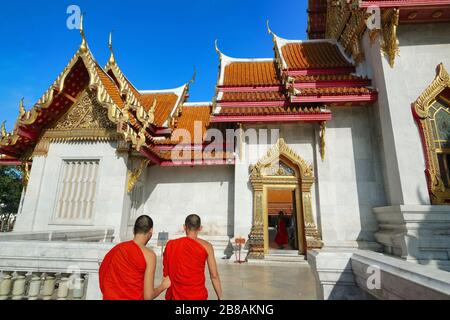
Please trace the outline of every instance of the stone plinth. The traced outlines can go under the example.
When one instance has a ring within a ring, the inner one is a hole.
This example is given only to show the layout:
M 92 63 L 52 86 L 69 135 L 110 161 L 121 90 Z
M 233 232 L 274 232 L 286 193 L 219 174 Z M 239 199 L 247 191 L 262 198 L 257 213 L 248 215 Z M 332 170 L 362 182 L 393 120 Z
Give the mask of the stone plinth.
M 450 270 L 450 206 L 434 206 L 411 205 L 407 206 L 394 206 L 390 207 L 374 208 L 374 212 L 379 224 L 379 231 L 375 233 L 376 240 L 383 245 L 385 252 L 402 258 L 406 260 L 434 266 L 446 270 Z

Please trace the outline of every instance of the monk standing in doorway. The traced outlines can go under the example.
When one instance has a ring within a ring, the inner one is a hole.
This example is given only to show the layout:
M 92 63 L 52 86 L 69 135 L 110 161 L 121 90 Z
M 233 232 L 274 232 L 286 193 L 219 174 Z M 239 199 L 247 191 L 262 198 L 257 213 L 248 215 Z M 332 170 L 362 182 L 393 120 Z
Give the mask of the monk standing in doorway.
M 100 287 L 104 300 L 152 300 L 159 296 L 163 291 L 170 287 L 170 278 L 164 278 L 159 287 L 154 288 L 154 280 L 156 265 L 156 256 L 154 252 L 146 247 L 153 234 L 153 220 L 148 216 L 145 215 L 138 218 L 135 223 L 134 230 L 134 239 L 117 245 L 106 255 L 100 267 L 99 274 Z
M 166 300 L 208 300 L 208 292 L 205 283 L 205 267 L 207 262 L 212 284 L 219 300 L 223 299 L 221 284 L 214 253 L 213 246 L 208 242 L 199 238 L 198 236 L 202 229 L 200 216 L 195 215 L 190 215 L 186 218 L 184 228 L 186 237 L 175 240 L 168 241 L 164 254 L 164 277 L 169 277 L 171 280 L 171 286 L 166 293 Z
M 277 233 L 275 239 L 275 241 L 280 249 L 284 249 L 284 246 L 289 242 L 287 229 L 286 222 L 284 215 L 284 212 L 280 211 L 278 216 L 277 229 Z

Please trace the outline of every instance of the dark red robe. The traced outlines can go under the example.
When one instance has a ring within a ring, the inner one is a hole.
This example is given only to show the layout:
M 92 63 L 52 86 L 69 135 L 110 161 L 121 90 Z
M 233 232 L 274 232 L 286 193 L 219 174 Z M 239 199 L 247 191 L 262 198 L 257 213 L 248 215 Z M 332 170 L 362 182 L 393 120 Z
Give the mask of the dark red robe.
M 129 241 L 117 245 L 106 255 L 99 269 L 99 277 L 100 287 L 104 300 L 144 300 L 144 279 L 146 267 L 147 267 L 145 258 L 141 248 L 133 241 Z
M 275 238 L 275 242 L 276 242 L 279 247 L 286 245 L 289 241 L 288 237 L 288 233 L 285 219 L 279 219 L 278 224 L 278 228 L 277 233 Z
M 208 292 L 205 283 L 205 269 L 208 253 L 206 249 L 197 241 L 187 237 L 180 239 L 169 241 L 164 253 L 164 277 L 170 276 L 171 286 L 166 293 L 166 300 L 208 300 Z

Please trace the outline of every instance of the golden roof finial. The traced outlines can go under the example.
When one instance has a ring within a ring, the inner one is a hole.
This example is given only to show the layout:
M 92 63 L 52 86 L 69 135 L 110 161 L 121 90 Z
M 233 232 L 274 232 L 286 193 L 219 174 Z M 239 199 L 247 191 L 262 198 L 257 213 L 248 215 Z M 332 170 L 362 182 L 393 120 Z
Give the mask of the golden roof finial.
M 88 49 L 84 31 L 83 22 L 84 14 L 83 12 L 80 16 L 80 23 L 79 28 L 80 34 L 82 38 L 82 42 L 80 46 L 80 50 L 84 53 L 86 53 Z
M 194 83 L 196 79 L 197 71 L 196 72 L 196 68 L 194 65 L 194 73 L 191 79 L 190 81 L 189 79 L 188 85 Z
M 269 19 L 268 18 L 266 22 L 268 32 L 271 36 L 272 35 L 274 34 L 270 27 Z
M 110 57 L 108 63 L 109 64 L 114 64 L 116 63 L 113 49 L 112 40 L 112 30 L 109 35 L 109 41 L 108 45 L 110 52 Z
M 266 21 L 267 29 L 267 30 L 270 36 L 271 35 L 272 37 L 274 42 L 276 42 L 277 38 L 277 36 L 272 30 L 270 27 L 270 25 L 269 20 Z
M 19 108 L 19 117 L 22 118 L 26 113 L 26 111 L 24 105 L 24 99 L 23 97 L 20 101 Z
M 3 121 L 2 125 L 1 126 L 1 134 L 2 138 L 6 137 L 7 136 L 6 125 L 5 127 L 6 121 Z
M 215 42 L 215 49 L 218 55 L 221 56 L 222 56 L 222 52 L 220 50 L 218 46 L 218 39 L 216 39 Z

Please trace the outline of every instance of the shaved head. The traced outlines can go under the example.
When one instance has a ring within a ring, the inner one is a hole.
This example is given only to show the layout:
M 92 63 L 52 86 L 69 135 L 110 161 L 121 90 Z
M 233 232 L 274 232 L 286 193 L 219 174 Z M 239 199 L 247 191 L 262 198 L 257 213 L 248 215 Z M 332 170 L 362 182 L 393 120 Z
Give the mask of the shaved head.
M 198 215 L 194 214 L 191 214 L 193 215 L 190 215 L 186 218 L 185 223 L 186 228 L 190 231 L 198 231 L 201 227 L 201 219 Z
M 137 219 L 134 226 L 134 235 L 141 234 L 147 234 L 153 227 L 153 221 L 150 217 L 146 215 L 143 215 L 138 218 Z

